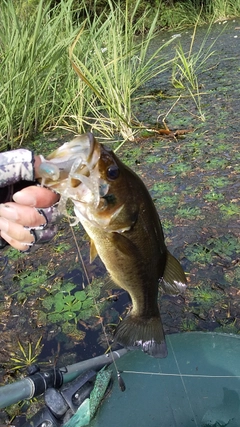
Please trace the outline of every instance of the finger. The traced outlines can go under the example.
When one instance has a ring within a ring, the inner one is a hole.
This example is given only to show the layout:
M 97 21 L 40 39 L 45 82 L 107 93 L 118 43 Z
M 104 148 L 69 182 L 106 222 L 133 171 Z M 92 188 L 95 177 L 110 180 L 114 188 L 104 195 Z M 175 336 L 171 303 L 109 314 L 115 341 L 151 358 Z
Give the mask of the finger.
M 34 237 L 30 232 L 30 231 L 22 226 L 22 225 L 11 222 L 4 218 L 0 218 L 0 229 L 1 237 L 2 237 L 10 244 L 15 247 L 14 245 L 16 245 L 16 240 L 20 245 L 25 244 L 30 244 L 34 242 Z
M 29 245 L 26 243 L 20 242 L 11 237 L 3 231 L 0 231 L 0 234 L 3 239 L 10 245 L 14 248 L 20 251 L 25 251 L 29 249 Z
M 13 200 L 18 203 L 22 205 L 35 206 L 33 207 L 44 208 L 51 206 L 57 202 L 59 200 L 60 196 L 47 188 L 34 186 L 29 186 L 31 187 L 27 187 L 20 191 L 15 193 L 13 196 Z
M 0 204 L 0 218 L 4 218 L 13 223 L 21 224 L 22 226 L 35 227 L 45 225 L 46 221 L 45 217 L 38 212 L 36 208 L 21 205 L 13 202 L 9 202 L 4 204 Z

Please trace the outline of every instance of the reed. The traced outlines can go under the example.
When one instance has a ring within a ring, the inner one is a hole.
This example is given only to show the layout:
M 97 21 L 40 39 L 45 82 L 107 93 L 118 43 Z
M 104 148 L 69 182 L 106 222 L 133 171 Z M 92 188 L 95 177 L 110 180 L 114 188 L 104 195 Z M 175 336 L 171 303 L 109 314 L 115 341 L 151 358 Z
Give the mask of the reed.
M 137 29 L 143 27 L 151 8 L 145 10 L 141 18 L 136 22 L 136 15 L 141 0 L 136 1 L 130 12 L 130 1 L 126 1 L 124 10 L 119 2 L 115 4 L 109 0 L 110 11 L 107 17 L 104 13 L 92 20 L 88 14 L 84 30 L 79 35 L 70 49 L 70 57 L 74 68 L 81 82 L 85 83 L 86 91 L 90 89 L 92 94 L 88 100 L 88 114 L 81 121 L 109 137 L 119 132 L 124 139 L 134 139 L 136 120 L 132 115 L 132 98 L 138 89 L 155 76 L 168 68 L 171 61 L 164 58 L 171 40 L 161 45 L 149 55 L 149 47 L 157 32 L 158 15 L 157 13 L 147 33 L 136 36 Z M 76 119 L 76 124 L 81 120 L 78 115 Z
M 132 139 L 134 134 L 131 107 L 133 95 L 139 87 L 169 66 L 162 53 L 169 43 L 159 46 L 150 56 L 147 51 L 157 32 L 158 14 L 156 14 L 146 35 L 145 32 L 146 21 L 151 11 L 150 7 L 145 9 L 141 18 L 137 18 L 139 12 L 140 0 L 133 5 L 127 0 L 124 9 L 119 2 L 115 3 L 108 0 L 107 8 L 99 15 L 90 16 L 85 0 L 81 1 L 77 11 L 74 8 L 74 0 L 61 1 L 53 9 L 50 2 L 40 0 L 38 7 L 31 10 L 24 19 L 17 13 L 12 0 L 3 0 L 0 21 L 0 55 L 2 59 L 2 72 L 0 76 L 0 138 L 2 151 L 9 141 L 12 148 L 34 132 L 40 132 L 47 128 L 58 126 L 78 132 L 83 132 L 90 127 L 108 137 L 120 132 L 124 138 Z M 77 79 L 68 56 L 68 46 L 72 46 L 70 53 L 73 65 L 81 79 Z M 85 14 L 86 18 L 83 22 L 76 22 L 76 11 L 79 17 Z
M 62 104 L 62 87 L 64 88 L 65 102 L 71 102 L 66 99 L 68 93 L 66 89 L 69 83 L 68 71 L 66 65 L 68 58 L 67 48 L 77 34 L 73 27 L 71 4 L 73 0 L 63 1 L 52 10 L 50 1 L 46 4 L 45 0 L 40 0 L 37 8 L 25 19 L 20 19 L 11 0 L 3 0 L 1 4 L 0 25 L 0 51 L 1 63 L 0 86 L 0 132 L 1 148 L 5 148 L 3 143 L 10 142 L 12 149 L 15 144 L 20 144 L 30 134 L 35 131 L 40 131 L 54 124 L 55 119 L 59 114 L 59 104 Z
M 119 134 L 125 139 L 133 139 L 139 124 L 132 114 L 132 104 L 138 90 L 158 74 L 168 69 L 172 69 L 172 81 L 175 86 L 189 89 L 191 93 L 199 103 L 199 86 L 198 77 L 203 71 L 208 59 L 213 54 L 212 45 L 208 40 L 208 32 L 200 49 L 196 51 L 194 45 L 197 26 L 203 22 L 207 13 L 215 17 L 226 15 L 238 14 L 240 10 L 240 0 L 223 2 L 219 0 L 209 3 L 208 10 L 204 10 L 200 20 L 199 9 L 191 10 L 192 22 L 197 22 L 194 31 L 194 36 L 188 52 L 184 51 L 180 43 L 177 47 L 174 59 L 170 60 L 169 45 L 172 39 L 152 50 L 150 48 L 158 31 L 159 25 L 163 25 L 164 13 L 168 13 L 166 6 L 161 0 L 154 16 L 152 8 L 147 6 L 143 8 L 142 1 L 132 2 L 128 0 L 124 2 L 108 0 L 105 7 L 100 14 L 89 15 L 89 0 L 60 0 L 56 6 L 49 0 L 30 1 L 2 0 L 0 19 L 0 59 L 1 63 L 0 86 L 0 150 L 20 145 L 29 135 L 59 126 L 77 132 L 81 132 L 91 129 L 108 138 Z M 183 10 L 183 5 L 190 8 L 190 2 L 174 3 L 171 14 L 176 18 L 176 8 L 180 8 L 178 25 L 185 26 L 186 22 L 181 22 L 181 14 L 187 14 Z M 97 5 L 97 0 L 93 0 L 93 7 Z
M 204 38 L 200 46 L 195 47 L 197 31 L 201 14 L 200 14 L 196 23 L 194 27 L 188 52 L 184 52 L 181 42 L 178 43 L 175 50 L 175 57 L 173 62 L 172 75 L 172 82 L 175 87 L 184 88 L 190 86 L 191 90 L 198 89 L 198 76 L 208 69 L 208 60 L 214 53 L 213 47 L 216 42 L 217 38 L 212 41 L 210 39 L 212 24 L 209 25 Z

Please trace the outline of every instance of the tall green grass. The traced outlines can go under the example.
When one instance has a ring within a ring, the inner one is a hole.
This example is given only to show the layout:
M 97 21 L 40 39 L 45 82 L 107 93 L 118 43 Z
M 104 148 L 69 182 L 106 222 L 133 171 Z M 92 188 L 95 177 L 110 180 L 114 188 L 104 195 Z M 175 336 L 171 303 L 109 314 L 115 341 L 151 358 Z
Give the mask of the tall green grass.
M 239 16 L 240 12 L 240 0 L 209 0 L 206 5 L 206 16 L 209 17 L 208 21 L 211 21 L 213 18 L 216 22 L 217 21 L 223 20 Z
M 0 51 L 2 70 L 0 77 L 0 140 L 10 141 L 12 145 L 20 143 L 31 133 L 55 126 L 63 127 L 78 132 L 84 131 L 90 127 L 110 137 L 119 132 L 126 138 L 133 138 L 131 103 L 134 92 L 147 81 L 167 67 L 168 63 L 160 53 L 167 45 L 161 46 L 149 57 L 148 52 L 149 45 L 157 32 L 159 15 L 156 14 L 146 34 L 144 33 L 146 20 L 151 12 L 151 8 L 146 8 L 140 19 L 136 19 L 141 0 L 133 3 L 127 0 L 123 9 L 119 1 L 115 2 L 108 0 L 107 7 L 99 16 L 89 14 L 85 1 L 80 2 L 78 9 L 74 9 L 75 0 L 61 0 L 57 6 L 51 9 L 51 2 L 40 1 L 37 8 L 25 20 L 16 12 L 12 0 L 3 0 L 0 22 Z M 80 16 L 86 18 L 79 23 L 76 18 Z M 72 65 L 69 59 L 69 46 L 72 59 Z M 73 66 L 79 75 L 74 74 Z
M 167 69 L 171 61 L 165 59 L 164 53 L 166 54 L 168 45 L 172 40 L 161 45 L 149 55 L 149 47 L 157 32 L 158 12 L 155 16 L 147 33 L 136 36 L 137 29 L 144 28 L 144 24 L 147 19 L 150 8 L 146 9 L 141 18 L 136 21 L 136 15 L 141 0 L 136 1 L 129 14 L 129 8 L 133 2 L 127 1 L 123 10 L 120 3 L 113 3 L 109 0 L 110 12 L 107 17 L 103 14 L 93 20 L 88 14 L 85 25 L 85 29 L 76 40 L 70 51 L 71 58 L 73 66 L 81 81 L 85 83 L 85 89 L 88 93 L 88 107 L 89 115 L 81 118 L 86 123 L 109 137 L 119 132 L 124 139 L 133 139 L 136 120 L 132 115 L 132 98 L 137 89 L 155 76 Z M 84 46 L 90 46 L 90 50 L 84 52 Z M 78 114 L 75 119 L 79 122 L 80 118 Z
M 212 26 L 212 22 L 209 26 L 202 41 L 200 46 L 196 49 L 194 49 L 194 45 L 196 41 L 198 24 L 201 17 L 201 14 L 200 14 L 194 28 L 190 44 L 189 49 L 186 53 L 183 49 L 181 42 L 178 43 L 175 48 L 175 57 L 173 62 L 172 77 L 172 82 L 173 86 L 177 87 L 182 88 L 190 86 L 190 88 L 194 90 L 198 88 L 198 76 L 207 70 L 208 64 L 208 59 L 215 53 L 213 48 L 219 36 L 212 41 L 210 41 L 211 32 Z
M 29 2 L 31 7 L 21 8 L 21 4 L 25 5 L 26 1 L 2 0 L 0 18 L 0 150 L 5 149 L 9 143 L 11 147 L 17 146 L 32 133 L 50 129 L 56 126 L 80 132 L 90 128 L 99 132 L 108 137 L 120 133 L 123 138 L 134 139 L 136 118 L 132 117 L 132 100 L 138 88 L 155 76 L 169 67 L 168 54 L 168 43 L 161 45 L 151 55 L 149 48 L 157 32 L 159 25 L 163 25 L 164 10 L 168 14 L 164 1 L 159 1 L 154 16 L 151 6 L 143 8 L 141 0 L 131 1 L 107 0 L 105 9 L 99 14 L 89 13 L 89 0 L 60 0 L 54 8 L 52 0 L 39 0 L 35 7 L 35 0 Z M 176 51 L 173 81 L 184 84 L 187 80 L 191 87 L 199 88 L 196 76 L 198 67 L 204 63 L 211 52 L 204 49 L 196 54 L 191 50 L 185 55 L 180 45 Z M 217 0 L 210 5 L 215 4 L 219 13 L 224 14 L 240 9 L 240 0 L 222 2 Z M 174 2 L 169 17 L 176 19 L 176 7 L 179 12 L 179 23 L 186 16 L 184 4 L 189 7 L 191 2 Z M 197 9 L 193 22 L 200 19 Z M 93 11 L 98 0 L 92 0 Z M 210 11 L 215 13 L 216 8 Z M 181 25 L 186 25 L 184 20 Z
M 69 83 L 69 72 L 72 72 L 68 59 L 68 47 L 72 42 L 77 33 L 73 26 L 72 12 L 71 8 L 72 0 L 64 1 L 51 10 L 51 3 L 40 0 L 37 9 L 24 19 L 20 18 L 16 13 L 12 0 L 3 0 L 1 4 L 0 25 L 0 56 L 1 62 L 0 85 L 0 140 L 5 141 L 10 141 L 13 147 L 15 141 L 21 143 L 24 138 L 33 131 L 42 130 L 47 126 L 51 126 L 59 115 L 59 108 L 63 103 L 63 97 L 65 97 L 65 103 L 70 102 L 67 90 Z M 3 141 L 0 147 L 4 148 Z
M 194 26 L 197 20 L 200 25 L 204 24 L 236 17 L 240 15 L 240 0 L 188 0 L 180 1 L 182 0 L 164 1 L 165 0 L 159 2 L 161 9 L 160 20 L 159 24 L 163 27 L 178 29 Z

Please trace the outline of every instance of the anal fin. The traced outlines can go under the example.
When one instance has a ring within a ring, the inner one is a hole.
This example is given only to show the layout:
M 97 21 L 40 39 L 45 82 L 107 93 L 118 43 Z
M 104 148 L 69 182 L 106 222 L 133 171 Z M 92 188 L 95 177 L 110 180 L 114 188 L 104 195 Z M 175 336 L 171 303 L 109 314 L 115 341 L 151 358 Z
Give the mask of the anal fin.
M 119 288 L 121 287 L 115 283 L 108 274 L 104 278 L 104 283 L 102 289 L 106 291 L 116 289 L 122 289 L 123 291 L 123 288 Z
M 185 274 L 178 260 L 168 251 L 167 252 L 167 256 L 165 268 L 163 276 L 163 280 L 161 284 L 161 286 L 164 290 L 167 293 L 174 294 L 176 295 L 184 293 L 186 289 L 187 282 Z

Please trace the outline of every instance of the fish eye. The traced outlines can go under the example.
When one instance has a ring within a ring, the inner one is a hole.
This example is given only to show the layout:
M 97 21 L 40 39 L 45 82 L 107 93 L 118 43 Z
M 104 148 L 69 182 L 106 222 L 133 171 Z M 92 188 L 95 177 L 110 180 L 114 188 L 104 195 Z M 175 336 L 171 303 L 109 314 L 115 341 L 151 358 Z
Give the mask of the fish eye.
M 107 170 L 107 176 L 110 180 L 114 180 L 118 178 L 120 173 L 120 171 L 117 165 L 114 164 L 110 166 Z

